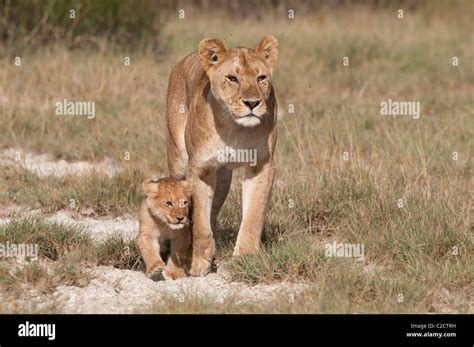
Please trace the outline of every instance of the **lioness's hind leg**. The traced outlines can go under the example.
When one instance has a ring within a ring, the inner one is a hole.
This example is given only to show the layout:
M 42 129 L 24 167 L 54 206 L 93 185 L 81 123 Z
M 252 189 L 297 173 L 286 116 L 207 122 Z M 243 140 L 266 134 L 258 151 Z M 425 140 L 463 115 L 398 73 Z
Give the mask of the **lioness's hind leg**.
M 213 231 L 213 235 L 215 236 L 216 229 L 217 223 L 217 217 L 221 208 L 224 203 L 230 189 L 232 180 L 232 170 L 222 167 L 217 170 L 216 185 L 212 206 L 211 217 L 211 227 Z
M 169 175 L 175 177 L 184 176 L 188 161 L 188 156 L 185 143 L 185 129 L 188 115 L 187 104 L 186 86 L 182 77 L 179 69 L 173 69 L 170 75 L 166 101 L 166 138 L 167 156 Z

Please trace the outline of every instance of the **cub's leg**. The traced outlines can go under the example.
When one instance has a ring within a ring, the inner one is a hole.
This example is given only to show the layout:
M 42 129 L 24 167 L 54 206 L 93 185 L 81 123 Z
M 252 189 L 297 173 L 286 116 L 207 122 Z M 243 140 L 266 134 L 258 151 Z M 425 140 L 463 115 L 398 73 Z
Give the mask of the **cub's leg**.
M 189 227 L 187 227 L 179 231 L 179 235 L 172 239 L 170 245 L 170 254 L 166 268 L 166 270 L 163 275 L 165 279 L 169 280 L 170 279 L 174 280 L 178 278 L 186 277 L 186 271 L 189 266 L 191 249 L 191 231 Z
M 139 234 L 137 238 L 137 244 L 146 266 L 146 270 L 145 274 L 150 278 L 157 280 L 162 279 L 162 275 L 161 273 L 165 265 L 160 255 L 160 246 L 158 241 L 159 231 L 153 219 L 150 215 L 147 209 L 146 204 L 142 204 L 140 214 L 140 227 Z

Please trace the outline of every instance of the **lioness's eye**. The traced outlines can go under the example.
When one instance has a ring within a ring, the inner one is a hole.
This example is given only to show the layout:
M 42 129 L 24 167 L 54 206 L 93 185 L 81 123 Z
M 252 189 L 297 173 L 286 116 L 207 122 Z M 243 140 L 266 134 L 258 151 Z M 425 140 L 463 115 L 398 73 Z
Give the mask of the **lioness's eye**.
M 183 201 L 183 205 L 187 205 L 188 202 L 187 201 Z
M 257 80 L 258 82 L 262 82 L 266 80 L 267 78 L 267 76 L 263 75 L 259 76 L 258 75 Z
M 172 207 L 173 205 L 174 204 L 170 201 L 167 201 L 166 204 L 167 206 Z
M 236 76 L 231 75 L 227 75 L 229 76 L 226 76 L 226 79 L 233 83 L 237 83 L 239 82 Z

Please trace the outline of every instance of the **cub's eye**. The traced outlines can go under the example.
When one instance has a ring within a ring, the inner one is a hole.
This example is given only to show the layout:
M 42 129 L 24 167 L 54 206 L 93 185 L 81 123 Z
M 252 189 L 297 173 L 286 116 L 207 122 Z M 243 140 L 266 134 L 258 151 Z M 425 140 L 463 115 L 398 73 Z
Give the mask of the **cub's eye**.
M 237 84 L 239 83 L 239 81 L 237 77 L 232 75 L 228 75 L 227 77 L 226 75 L 226 79 L 231 82 Z
M 187 201 L 183 201 L 182 203 L 185 207 L 186 206 L 188 202 Z
M 166 201 L 166 205 L 170 207 L 174 206 L 173 205 L 172 201 Z
M 267 80 L 267 76 L 263 75 L 257 77 L 257 81 L 260 83 L 263 82 Z

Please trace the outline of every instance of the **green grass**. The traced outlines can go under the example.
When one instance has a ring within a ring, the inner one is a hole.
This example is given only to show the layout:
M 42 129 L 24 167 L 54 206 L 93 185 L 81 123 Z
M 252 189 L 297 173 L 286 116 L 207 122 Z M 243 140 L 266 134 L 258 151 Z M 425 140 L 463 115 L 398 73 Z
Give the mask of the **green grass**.
M 38 245 L 38 252 L 40 257 L 53 261 L 57 260 L 63 256 L 72 253 L 84 254 L 83 258 L 87 258 L 93 245 L 92 238 L 87 234 L 83 228 L 74 226 L 68 226 L 58 223 L 49 223 L 39 218 L 26 218 L 15 220 L 11 222 L 0 226 L 0 243 L 6 244 L 8 242 L 15 244 L 34 244 Z
M 126 241 L 118 236 L 113 235 L 96 245 L 97 251 L 98 265 L 112 266 L 121 269 L 128 269 L 135 270 L 143 268 L 143 263 L 138 247 L 134 241 Z
M 141 264 L 139 257 L 139 251 L 134 241 L 126 241 L 114 234 L 99 242 L 94 241 L 90 235 L 88 230 L 78 226 L 53 222 L 49 222 L 39 217 L 25 217 L 27 218 L 14 219 L 8 223 L 0 226 L 0 243 L 6 244 L 8 242 L 12 244 L 34 244 L 38 245 L 39 258 L 51 261 L 65 260 L 65 265 L 64 269 L 66 274 L 68 269 L 73 269 L 75 263 L 85 263 L 103 265 L 108 265 L 123 269 L 138 269 Z
M 319 270 L 322 264 L 327 261 L 324 256 L 324 250 L 316 248 L 315 240 L 307 238 L 293 238 L 289 241 L 283 242 L 272 242 L 266 243 L 263 251 L 254 256 L 242 256 L 232 261 L 227 267 L 233 276 L 233 280 L 243 281 L 255 284 L 261 282 L 284 281 L 291 281 L 295 282 L 304 280 L 307 282 L 314 281 Z
M 6 0 L 0 0 L 0 36 L 6 47 L 0 46 L 8 52 L 15 51 L 33 51 L 44 44 L 57 41 L 64 42 L 72 48 L 79 49 L 86 47 L 90 49 L 102 48 L 105 43 L 118 45 L 123 48 L 126 43 L 134 42 L 136 47 L 145 48 L 139 45 L 144 42 L 151 41 L 158 35 L 164 21 L 172 12 L 174 6 L 171 2 L 155 0 L 143 2 L 108 0 L 98 2 L 89 0 L 80 0 L 62 1 L 54 0 L 18 2 Z

